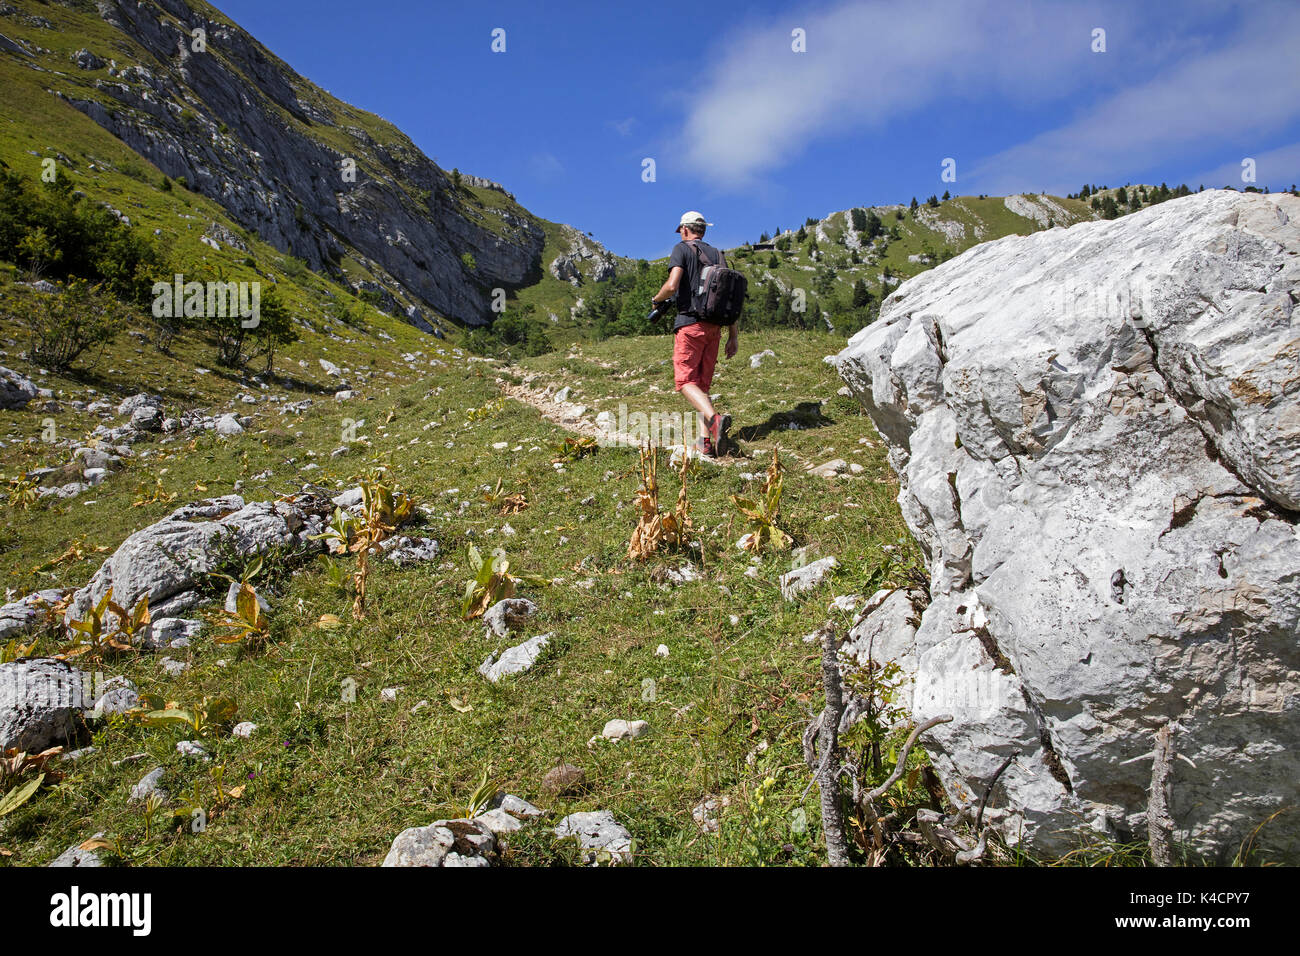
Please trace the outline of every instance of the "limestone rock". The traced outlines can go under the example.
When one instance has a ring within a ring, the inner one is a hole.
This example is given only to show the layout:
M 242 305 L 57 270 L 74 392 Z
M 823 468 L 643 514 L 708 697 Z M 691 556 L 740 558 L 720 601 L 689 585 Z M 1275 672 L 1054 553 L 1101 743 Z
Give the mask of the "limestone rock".
M 0 664 L 0 752 L 10 747 L 36 754 L 50 747 L 69 743 L 75 736 L 76 720 L 88 703 L 85 690 L 86 675 L 62 661 L 42 658 Z
M 508 637 L 511 632 L 520 630 L 538 609 L 535 603 L 525 598 L 506 598 L 491 606 L 484 615 L 483 622 L 495 636 Z
M 322 546 L 310 536 L 320 532 L 323 518 L 330 509 L 326 499 L 303 495 L 291 500 L 245 504 L 238 495 L 228 495 L 183 506 L 162 520 L 130 535 L 98 570 L 87 585 L 75 592 L 65 620 L 80 619 L 112 587 L 114 601 L 130 608 L 146 596 L 156 617 L 174 616 L 200 600 L 196 592 L 219 539 L 225 537 L 238 553 L 249 558 L 275 544 L 291 545 L 314 551 Z
M 29 402 L 38 397 L 39 389 L 32 381 L 19 373 L 8 368 L 0 366 L 0 410 L 19 410 L 25 408 Z
M 630 863 L 632 859 L 630 832 L 618 823 L 611 811 L 573 813 L 562 819 L 553 832 L 559 838 L 576 838 L 583 851 L 583 858 L 589 865 L 617 865 Z
M 498 657 L 494 653 L 479 667 L 479 673 L 492 683 L 496 683 L 503 677 L 524 672 L 531 668 L 547 645 L 553 634 L 542 634 L 523 643 L 509 648 Z
M 781 594 L 786 601 L 792 601 L 799 595 L 815 588 L 822 584 L 827 574 L 839 564 L 834 556 L 827 557 L 814 561 L 780 576 L 779 583 Z
M 887 443 L 890 463 L 899 476 L 901 512 L 928 556 L 933 600 L 915 633 L 912 714 L 917 721 L 946 710 L 957 718 L 927 734 L 926 749 L 951 798 L 963 806 L 979 799 L 984 783 L 1013 748 L 1022 751 L 995 788 L 987 819 L 1037 852 L 1062 853 L 1086 826 L 1117 840 L 1142 839 L 1154 731 L 1176 721 L 1175 749 L 1195 766 L 1178 761 L 1171 780 L 1176 840 L 1222 862 L 1274 811 L 1300 803 L 1300 643 L 1300 529 L 1300 394 L 1295 387 L 1300 260 L 1300 198 L 1214 190 L 1148 207 L 1133 215 L 985 243 L 905 283 L 884 304 L 879 321 L 853 336 L 835 364 Z M 1300 816 L 1284 813 L 1259 831 L 1260 850 L 1278 861 L 1300 862 Z
M 488 825 L 480 820 L 439 820 L 425 827 L 408 828 L 396 837 L 383 863 L 382 867 L 434 867 L 476 865 L 488 865 L 496 852 L 496 835 Z

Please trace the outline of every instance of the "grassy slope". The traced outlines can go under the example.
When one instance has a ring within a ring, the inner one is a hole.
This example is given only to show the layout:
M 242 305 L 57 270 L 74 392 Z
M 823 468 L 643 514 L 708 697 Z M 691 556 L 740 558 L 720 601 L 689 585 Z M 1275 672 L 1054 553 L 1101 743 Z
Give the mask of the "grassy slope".
M 779 845 L 794 843 L 792 862 L 817 862 L 815 793 L 804 802 L 812 834 L 792 833 L 787 819 L 808 780 L 800 766 L 799 737 L 818 696 L 814 650 L 798 640 L 823 620 L 830 597 L 852 589 L 880 548 L 904 535 L 889 471 L 865 416 L 837 399 L 807 431 L 762 433 L 775 414 L 834 393 L 838 383 L 820 358 L 840 341 L 817 334 L 776 333 L 748 338 L 746 349 L 773 348 L 779 358 L 754 371 L 741 358 L 723 366 L 716 385 L 737 418 L 758 471 L 778 438 L 810 454 L 835 453 L 867 466 L 862 477 L 829 481 L 790 474 L 784 526 L 815 554 L 836 554 L 844 564 L 843 579 L 794 604 L 780 601 L 775 582 L 790 558 L 769 557 L 754 578 L 743 575 L 748 559 L 727 544 L 740 535 L 727 495 L 752 487 L 737 468 L 703 470 L 692 484 L 693 509 L 704 551 L 702 581 L 673 589 L 657 585 L 659 563 L 629 565 L 624 551 L 633 520 L 634 451 L 609 448 L 556 472 L 551 449 L 565 433 L 515 404 L 472 423 L 464 413 L 499 394 L 492 367 L 443 355 L 447 365 L 362 388 L 363 399 L 343 406 L 323 401 L 292 422 L 262 414 L 247 434 L 228 441 L 201 437 L 192 451 L 180 439 L 137 447 L 137 463 L 89 493 L 10 522 L 0 569 L 14 588 L 80 584 L 103 555 L 34 572 L 74 540 L 110 547 L 175 504 L 132 505 L 139 488 L 162 487 L 184 499 L 229 492 L 242 474 L 246 499 L 264 499 L 311 481 L 341 488 L 370 452 L 388 459 L 401 483 L 432 507 L 425 532 L 438 539 L 451 563 L 404 570 L 381 564 L 372 578 L 370 618 L 332 631 L 315 626 L 322 613 L 346 614 L 348 601 L 317 567 L 302 572 L 273 600 L 275 642 L 260 652 L 212 644 L 210 630 L 187 652 L 171 652 L 194 666 L 178 679 L 165 676 L 155 656 L 125 659 L 104 669 L 127 674 L 143 689 L 189 705 L 208 695 L 230 695 L 260 730 L 249 742 L 226 737 L 208 743 L 227 780 L 248 790 L 202 834 L 170 834 L 138 850 L 140 863 L 376 863 L 399 830 L 454 813 L 489 766 L 508 788 L 555 811 L 611 808 L 635 835 L 645 862 L 724 863 L 784 859 Z M 0 838 L 12 864 L 38 863 L 100 829 L 135 846 L 143 835 L 142 814 L 125 803 L 130 787 L 153 765 L 166 766 L 172 795 L 209 785 L 210 769 L 186 764 L 173 751 L 183 733 L 112 723 L 98 735 L 96 753 L 78 762 L 66 781 L 16 813 Z M 474 672 L 489 651 L 504 646 L 458 618 L 466 544 L 505 545 L 527 571 L 564 580 L 530 592 L 543 609 L 528 633 L 556 632 L 554 646 L 530 675 L 492 688 Z M 617 340 L 535 360 L 533 370 L 552 374 L 600 409 L 617 391 L 610 363 L 661 389 L 652 408 L 674 410 L 666 338 Z M 539 788 L 542 774 L 562 758 L 585 767 L 594 789 L 580 801 L 552 801 Z M 533 506 L 506 519 L 480 500 L 476 488 L 499 477 L 527 492 Z M 698 840 L 690 808 L 709 792 L 733 796 L 721 834 Z M 633 743 L 585 745 L 614 716 L 649 720 L 653 733 Z M 514 843 L 514 862 L 546 862 L 564 857 L 541 830 Z M 746 795 L 768 774 L 778 779 L 765 811 L 775 822 L 753 826 Z M 345 417 L 364 417 L 363 446 L 332 460 Z M 43 412 L 6 413 L 6 432 L 36 434 Z M 40 445 L 10 446 L 2 451 L 8 468 L 40 460 Z M 342 703 L 339 686 L 349 676 L 360 683 L 355 704 Z M 658 684 L 657 701 L 641 700 L 646 677 Z M 112 761 L 142 751 L 149 759 L 115 768 Z M 397 703 L 381 701 L 379 690 L 401 685 Z M 745 758 L 766 741 L 770 747 L 749 766 Z M 672 649 L 666 661 L 653 655 L 660 642 Z M 275 473 L 263 482 L 248 479 L 268 467 Z M 677 484 L 665 473 L 666 498 Z M 460 714 L 452 698 L 474 707 Z M 52 381 L 69 392 L 80 383 Z

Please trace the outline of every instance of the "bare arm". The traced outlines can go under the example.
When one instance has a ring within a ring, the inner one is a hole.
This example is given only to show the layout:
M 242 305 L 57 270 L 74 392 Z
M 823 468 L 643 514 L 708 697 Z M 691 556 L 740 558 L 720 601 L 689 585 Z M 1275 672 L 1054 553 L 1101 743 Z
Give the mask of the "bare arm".
M 654 295 L 653 299 L 656 303 L 663 302 L 676 297 L 684 270 L 679 266 L 671 268 L 668 278 L 659 291 Z

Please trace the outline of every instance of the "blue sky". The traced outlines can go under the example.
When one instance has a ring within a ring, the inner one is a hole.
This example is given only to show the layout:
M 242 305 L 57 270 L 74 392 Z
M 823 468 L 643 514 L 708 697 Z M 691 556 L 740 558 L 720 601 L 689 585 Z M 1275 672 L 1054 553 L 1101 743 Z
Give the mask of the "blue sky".
M 338 97 L 393 121 L 442 166 L 500 181 L 534 213 L 589 231 L 618 254 L 654 258 L 668 253 L 680 212 L 698 208 L 716 225 L 709 238 L 726 247 L 851 206 L 909 201 L 913 195 L 1076 191 L 1084 183 L 1166 182 L 1241 187 L 1242 159 L 1254 159 L 1258 186 L 1278 190 L 1300 181 L 1300 4 L 1293 2 L 1055 2 L 1051 0 L 891 0 L 808 4 L 677 2 L 442 3 L 393 0 L 218 0 L 218 6 L 299 72 Z M 955 160 L 956 183 L 941 180 L 944 159 Z M 495 28 L 505 30 L 505 53 L 491 51 Z M 645 159 L 655 162 L 655 182 L 642 181 Z M 795 52 L 795 30 L 803 30 L 805 52 Z M 1104 30 L 1105 52 L 1095 51 L 1097 29 Z

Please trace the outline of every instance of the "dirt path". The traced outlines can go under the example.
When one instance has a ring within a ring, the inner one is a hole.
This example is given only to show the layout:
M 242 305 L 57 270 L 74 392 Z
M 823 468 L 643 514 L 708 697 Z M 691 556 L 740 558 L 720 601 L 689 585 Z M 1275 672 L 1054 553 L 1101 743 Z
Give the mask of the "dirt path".
M 608 431 L 596 424 L 594 416 L 601 411 L 577 402 L 560 402 L 555 400 L 549 382 L 539 387 L 532 383 L 545 380 L 544 376 L 530 372 L 526 381 L 517 384 L 498 377 L 497 384 L 507 398 L 536 409 L 544 419 L 575 434 L 594 439 L 604 445 L 618 445 L 637 449 L 645 444 L 644 437 L 617 431 Z M 720 466 L 731 467 L 753 466 L 753 461 L 742 454 L 716 459 L 704 459 Z M 682 449 L 681 444 L 664 446 L 671 451 Z M 510 369 L 518 375 L 520 370 Z

